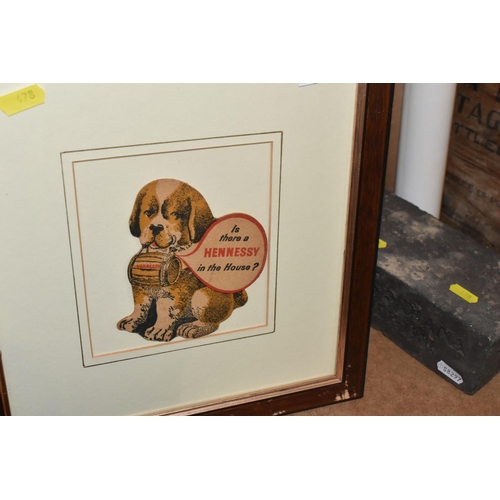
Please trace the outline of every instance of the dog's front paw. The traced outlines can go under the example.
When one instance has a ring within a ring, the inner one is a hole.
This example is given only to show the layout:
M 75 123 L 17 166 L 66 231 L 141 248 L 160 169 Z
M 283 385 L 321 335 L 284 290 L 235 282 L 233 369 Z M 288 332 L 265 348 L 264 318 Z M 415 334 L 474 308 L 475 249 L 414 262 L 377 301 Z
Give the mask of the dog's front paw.
M 155 325 L 146 330 L 144 334 L 144 338 L 148 340 L 168 342 L 172 340 L 174 336 L 174 332 L 172 326 L 168 326 L 167 328 L 157 327 L 159 326 Z
M 183 337 L 192 339 L 202 337 L 212 333 L 217 330 L 219 325 L 206 323 L 196 320 L 196 321 L 184 324 L 180 326 L 177 331 L 177 334 Z

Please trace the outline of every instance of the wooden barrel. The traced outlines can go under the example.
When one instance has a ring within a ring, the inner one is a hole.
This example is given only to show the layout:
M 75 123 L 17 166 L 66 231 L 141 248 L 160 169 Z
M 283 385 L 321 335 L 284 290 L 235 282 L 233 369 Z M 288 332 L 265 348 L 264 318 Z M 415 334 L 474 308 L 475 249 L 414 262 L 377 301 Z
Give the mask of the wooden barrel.
M 130 283 L 146 287 L 153 287 L 168 286 L 174 284 L 178 279 L 182 268 L 180 260 L 173 254 L 150 253 L 141 251 L 131 259 L 128 269 L 128 276 Z

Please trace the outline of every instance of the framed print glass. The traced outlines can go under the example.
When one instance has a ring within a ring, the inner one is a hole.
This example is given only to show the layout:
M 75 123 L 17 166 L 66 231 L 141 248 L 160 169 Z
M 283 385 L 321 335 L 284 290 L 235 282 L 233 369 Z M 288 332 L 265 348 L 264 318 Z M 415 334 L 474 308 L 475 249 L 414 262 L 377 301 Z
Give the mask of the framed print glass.
M 78 84 L 0 85 L 0 96 L 8 96 L 15 112 L 0 114 L 0 153 L 4 192 L 0 219 L 5 239 L 1 262 L 2 326 L 0 334 L 2 402 L 5 414 L 24 415 L 280 414 L 363 396 L 372 286 L 392 92 L 390 84 L 320 84 L 306 85 L 290 84 Z M 37 103 L 29 108 L 22 99 L 31 99 L 27 89 L 35 93 Z

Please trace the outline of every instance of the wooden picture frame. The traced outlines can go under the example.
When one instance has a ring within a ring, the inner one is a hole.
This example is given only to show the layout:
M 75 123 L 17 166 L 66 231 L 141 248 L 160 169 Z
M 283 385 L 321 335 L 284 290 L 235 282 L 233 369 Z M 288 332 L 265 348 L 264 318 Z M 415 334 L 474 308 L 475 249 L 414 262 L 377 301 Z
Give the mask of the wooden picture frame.
M 337 345 L 331 361 L 335 367 L 332 375 L 310 378 L 254 390 L 246 390 L 232 396 L 212 397 L 208 400 L 169 407 L 165 401 L 165 409 L 144 407 L 132 412 L 138 414 L 173 415 L 274 415 L 291 413 L 315 407 L 363 397 L 370 320 L 372 287 L 376 260 L 378 232 L 388 145 L 393 91 L 393 84 L 358 84 L 355 90 L 355 108 L 351 149 L 350 183 L 346 210 L 347 214 L 344 259 L 341 265 L 342 273 L 341 299 L 339 304 L 323 304 L 327 308 L 338 309 L 339 318 L 338 327 L 334 333 Z M 24 414 L 25 410 L 15 412 L 16 403 L 10 392 L 12 387 L 17 387 L 23 382 L 17 378 L 11 386 L 9 380 L 9 366 L 12 347 L 0 337 L 0 348 L 4 361 L 0 376 L 0 387 L 4 413 Z M 64 403 L 52 409 L 49 403 L 40 401 L 40 410 L 34 410 L 35 414 L 42 413 L 67 414 L 82 414 L 87 394 L 83 393 L 80 406 L 73 408 Z M 95 368 L 86 366 L 84 358 L 81 374 L 91 373 Z M 99 412 L 95 410 L 89 410 L 91 415 Z M 134 398 L 133 390 L 127 397 Z M 108 408 L 103 414 L 111 413 Z

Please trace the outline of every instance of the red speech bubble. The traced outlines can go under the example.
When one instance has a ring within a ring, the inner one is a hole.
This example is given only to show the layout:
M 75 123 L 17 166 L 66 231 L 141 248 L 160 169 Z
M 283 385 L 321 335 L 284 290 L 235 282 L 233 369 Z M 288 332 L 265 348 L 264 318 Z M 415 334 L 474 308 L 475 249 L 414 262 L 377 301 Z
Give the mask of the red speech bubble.
M 254 218 L 246 214 L 234 213 L 220 218 L 210 226 L 194 250 L 187 254 L 176 254 L 193 273 L 203 283 L 214 290 L 225 293 L 235 293 L 248 287 L 259 277 L 263 270 L 267 256 L 267 237 L 261 224 Z

